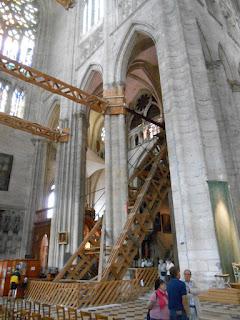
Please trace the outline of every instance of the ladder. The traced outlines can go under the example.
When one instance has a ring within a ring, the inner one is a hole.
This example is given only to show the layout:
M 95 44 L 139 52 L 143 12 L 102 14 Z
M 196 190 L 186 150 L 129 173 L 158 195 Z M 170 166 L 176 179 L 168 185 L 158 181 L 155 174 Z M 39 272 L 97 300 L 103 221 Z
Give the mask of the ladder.
M 164 131 L 153 146 L 147 153 L 133 173 L 129 181 L 129 193 L 128 216 L 125 226 L 110 254 L 107 264 L 102 273 L 101 281 L 110 280 L 118 280 L 122 279 L 137 253 L 140 246 L 145 237 L 150 231 L 153 224 L 160 205 L 167 195 L 170 184 L 166 141 Z M 93 273 L 93 269 L 97 265 L 99 260 L 101 235 L 102 219 L 99 219 L 73 255 L 67 262 L 64 267 L 55 278 L 54 281 L 58 281 L 64 278 L 74 280 L 79 280 L 87 277 L 90 279 L 97 275 Z M 88 249 L 85 244 L 91 245 Z
M 137 177 L 142 183 L 139 188 L 137 187 L 130 187 L 131 196 L 130 197 L 130 202 L 128 218 L 122 232 L 119 237 L 111 252 L 105 268 L 102 275 L 102 281 L 118 280 L 122 279 L 137 253 L 145 237 L 149 232 L 153 224 L 160 205 L 166 198 L 170 185 L 169 169 L 167 151 L 167 146 L 165 137 L 165 133 L 162 133 L 156 143 L 133 174 L 130 180 L 132 184 Z
M 100 248 L 101 230 L 102 224 L 102 217 L 96 223 L 89 233 L 84 239 L 74 254 L 72 255 L 63 268 L 55 278 L 54 281 L 58 281 L 64 278 L 66 279 L 77 280 L 82 279 L 85 277 L 92 278 L 97 275 L 98 272 L 96 266 L 94 271 L 94 266 L 98 265 L 99 256 Z

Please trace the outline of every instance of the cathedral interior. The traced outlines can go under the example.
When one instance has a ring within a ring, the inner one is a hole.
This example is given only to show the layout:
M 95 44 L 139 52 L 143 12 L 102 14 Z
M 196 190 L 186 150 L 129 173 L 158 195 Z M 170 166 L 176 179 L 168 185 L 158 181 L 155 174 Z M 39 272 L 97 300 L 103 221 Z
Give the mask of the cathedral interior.
M 172 261 L 181 271 L 190 269 L 199 289 L 202 315 L 199 319 L 234 319 L 219 318 L 224 306 L 228 305 L 227 316 L 240 315 L 240 41 L 240 0 L 1 0 L 0 6 L 0 296 L 7 296 L 11 271 L 18 266 L 29 279 L 27 290 L 19 292 L 26 301 L 55 307 L 55 318 L 62 312 L 65 320 L 65 308 L 75 308 L 74 315 L 68 309 L 68 319 L 101 319 L 126 319 L 142 319 L 147 305 L 140 301 L 151 290 L 158 275 L 159 261 Z M 120 304 L 116 309 L 102 307 L 110 304 Z M 206 318 L 214 310 L 213 318 Z M 78 318 L 76 309 L 83 313 Z

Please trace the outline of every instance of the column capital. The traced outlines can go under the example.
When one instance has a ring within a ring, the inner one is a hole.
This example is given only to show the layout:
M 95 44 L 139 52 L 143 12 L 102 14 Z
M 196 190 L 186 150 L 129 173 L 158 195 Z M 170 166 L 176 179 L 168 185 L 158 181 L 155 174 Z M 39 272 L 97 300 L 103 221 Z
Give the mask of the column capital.
M 125 115 L 127 114 L 126 105 L 126 101 L 124 93 L 124 89 L 123 86 L 113 86 L 115 87 L 111 87 L 104 90 L 103 95 L 104 99 L 108 101 L 108 106 L 107 106 L 105 111 L 104 112 L 105 115 L 118 115 L 122 114 Z

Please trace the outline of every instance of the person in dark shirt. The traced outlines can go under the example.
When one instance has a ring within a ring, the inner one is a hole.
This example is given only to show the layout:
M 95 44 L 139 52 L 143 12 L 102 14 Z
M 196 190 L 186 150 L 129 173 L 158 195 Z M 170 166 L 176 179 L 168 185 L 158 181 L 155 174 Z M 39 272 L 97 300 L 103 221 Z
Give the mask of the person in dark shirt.
M 185 283 L 179 280 L 180 276 L 180 272 L 176 267 L 172 267 L 171 269 L 170 267 L 170 280 L 167 286 L 167 289 L 169 301 L 168 308 L 169 306 L 170 316 L 170 320 L 186 320 L 188 319 L 187 315 L 188 309 L 187 292 Z

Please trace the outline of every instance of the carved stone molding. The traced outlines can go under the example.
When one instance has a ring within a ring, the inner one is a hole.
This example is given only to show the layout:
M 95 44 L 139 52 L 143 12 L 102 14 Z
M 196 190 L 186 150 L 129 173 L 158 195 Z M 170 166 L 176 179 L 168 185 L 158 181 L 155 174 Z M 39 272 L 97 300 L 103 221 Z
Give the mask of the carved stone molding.
M 228 82 L 233 92 L 240 92 L 240 82 L 237 80 L 228 80 Z
M 79 69 L 86 60 L 91 57 L 91 56 L 103 43 L 103 26 L 101 25 L 90 35 L 79 44 L 79 48 L 80 52 L 77 63 L 77 67 L 76 70 Z

